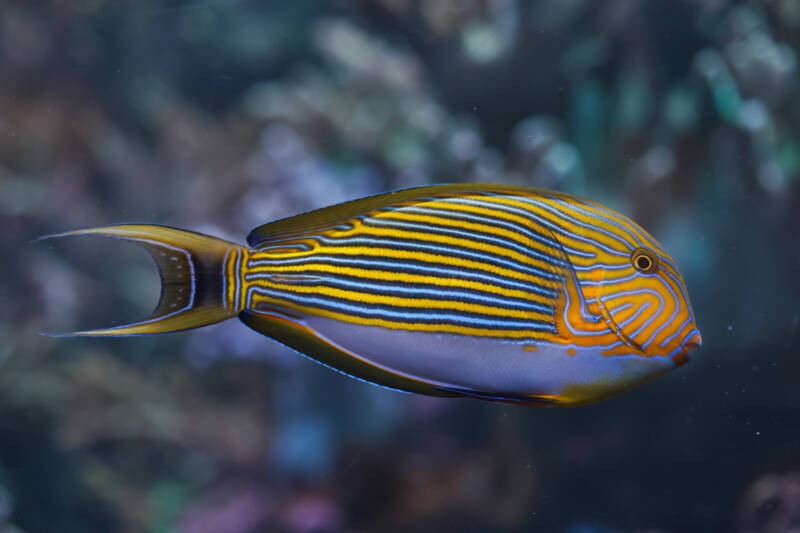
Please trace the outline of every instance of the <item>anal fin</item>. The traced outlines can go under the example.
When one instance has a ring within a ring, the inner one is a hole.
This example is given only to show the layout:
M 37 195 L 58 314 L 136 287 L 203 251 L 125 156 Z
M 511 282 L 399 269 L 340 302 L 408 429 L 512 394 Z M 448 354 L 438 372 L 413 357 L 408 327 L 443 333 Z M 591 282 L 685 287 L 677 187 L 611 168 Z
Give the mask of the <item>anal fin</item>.
M 385 370 L 359 358 L 358 356 L 324 338 L 295 318 L 276 312 L 269 311 L 259 312 L 244 310 L 239 315 L 240 320 L 250 328 L 336 371 L 366 382 L 394 390 L 437 396 L 454 396 L 458 394 L 441 389 L 434 385 Z
M 541 395 L 521 395 L 483 392 L 466 389 L 443 387 L 437 387 L 441 390 L 456 395 L 479 399 L 505 403 L 526 405 L 543 406 L 555 406 L 559 404 L 559 400 L 553 397 Z

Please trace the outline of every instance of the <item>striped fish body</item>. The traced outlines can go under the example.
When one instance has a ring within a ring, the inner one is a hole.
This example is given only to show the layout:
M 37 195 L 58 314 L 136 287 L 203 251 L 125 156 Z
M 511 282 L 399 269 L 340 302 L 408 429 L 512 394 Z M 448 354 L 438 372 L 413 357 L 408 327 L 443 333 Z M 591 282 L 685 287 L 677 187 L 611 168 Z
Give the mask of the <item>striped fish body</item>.
M 269 223 L 250 232 L 248 247 L 161 226 L 127 225 L 70 232 L 108 234 L 139 241 L 150 249 L 159 264 L 164 284 L 161 304 L 150 319 L 130 326 L 77 333 L 81 335 L 123 335 L 158 333 L 202 325 L 236 315 L 251 328 L 325 364 L 353 376 L 394 389 L 441 396 L 457 395 L 541 405 L 579 405 L 603 399 L 649 380 L 686 362 L 688 350 L 701 344 L 684 284 L 671 258 L 655 240 L 631 220 L 597 204 L 561 193 L 496 185 L 442 185 L 386 193 Z

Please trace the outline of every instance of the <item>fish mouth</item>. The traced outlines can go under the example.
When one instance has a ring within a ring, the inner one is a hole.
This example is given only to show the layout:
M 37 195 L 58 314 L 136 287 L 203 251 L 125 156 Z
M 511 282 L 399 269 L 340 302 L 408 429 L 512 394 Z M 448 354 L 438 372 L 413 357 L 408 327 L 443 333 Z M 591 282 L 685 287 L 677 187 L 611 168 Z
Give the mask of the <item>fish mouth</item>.
M 702 337 L 699 331 L 696 331 L 684 345 L 687 349 L 696 349 L 702 347 Z
M 702 346 L 702 337 L 700 333 L 697 329 L 694 329 L 692 333 L 689 334 L 688 338 L 684 341 L 675 354 L 671 356 L 671 360 L 678 366 L 682 366 L 691 360 L 690 351 L 694 350 Z

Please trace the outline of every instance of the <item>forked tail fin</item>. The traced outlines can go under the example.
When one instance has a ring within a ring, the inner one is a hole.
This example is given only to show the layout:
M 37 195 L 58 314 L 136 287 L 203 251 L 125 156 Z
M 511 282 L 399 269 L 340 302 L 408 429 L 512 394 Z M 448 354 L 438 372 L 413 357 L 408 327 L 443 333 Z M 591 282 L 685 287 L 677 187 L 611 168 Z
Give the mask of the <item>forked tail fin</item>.
M 233 243 L 194 232 L 156 225 L 129 224 L 83 229 L 42 237 L 44 239 L 77 235 L 103 235 L 136 242 L 144 246 L 151 254 L 158 266 L 162 283 L 160 300 L 154 312 L 146 320 L 121 326 L 48 336 L 122 336 L 158 334 L 194 328 L 222 321 L 237 315 L 242 305 L 240 296 L 241 264 L 246 249 Z

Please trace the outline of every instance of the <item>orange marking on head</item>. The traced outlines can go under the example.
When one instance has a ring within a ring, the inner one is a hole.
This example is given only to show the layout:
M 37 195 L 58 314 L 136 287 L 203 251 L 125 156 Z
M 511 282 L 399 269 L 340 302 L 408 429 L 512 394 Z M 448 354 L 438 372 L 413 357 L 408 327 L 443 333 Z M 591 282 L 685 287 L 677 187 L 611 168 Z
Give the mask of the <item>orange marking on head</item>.
M 629 355 L 631 355 L 634 351 L 638 355 L 644 355 L 640 352 L 639 352 L 632 347 L 625 343 L 621 344 L 605 350 L 601 352 L 603 356 Z
M 529 351 L 535 351 L 537 350 L 537 346 L 533 345 L 527 345 L 523 347 L 524 350 Z
M 567 353 L 568 355 L 573 356 L 577 353 L 576 352 L 575 348 L 570 347 L 569 349 L 568 347 Z
M 615 343 L 618 339 L 617 335 L 609 328 L 605 320 L 600 320 L 596 322 L 589 321 L 584 319 L 581 308 L 581 296 L 578 292 L 578 288 L 571 277 L 567 276 L 564 289 L 556 300 L 555 320 L 558 336 L 553 340 L 562 344 L 568 344 L 586 347 Z M 597 315 L 601 314 L 599 308 L 596 304 L 588 305 L 588 312 Z M 585 335 L 576 335 L 571 332 L 577 329 Z M 591 298 L 591 294 L 584 294 L 584 298 Z M 569 305 L 567 308 L 567 293 L 569 297 Z

